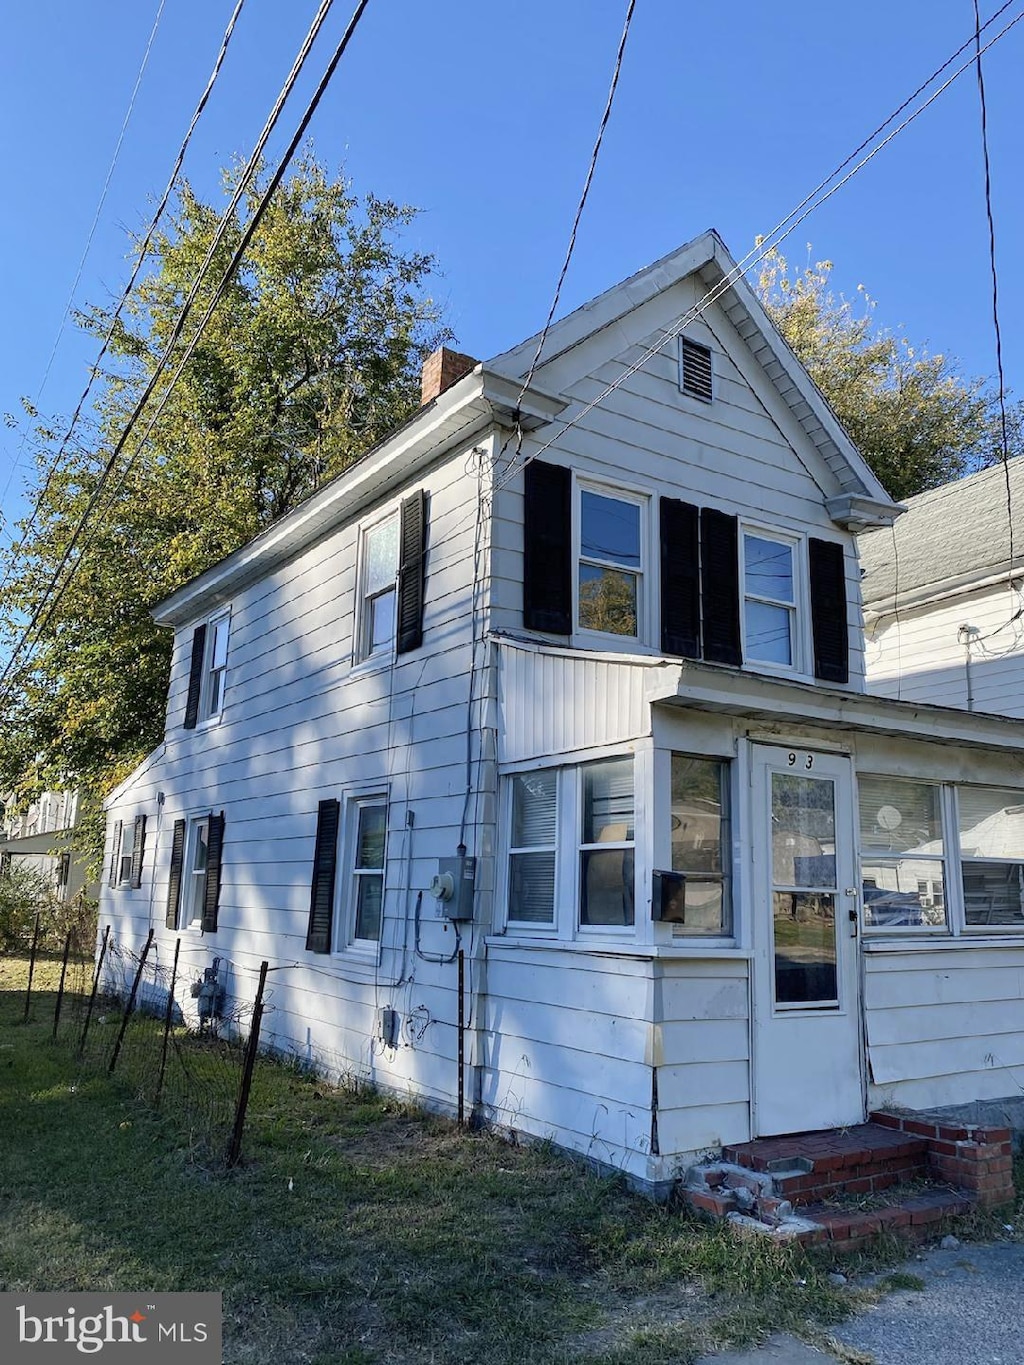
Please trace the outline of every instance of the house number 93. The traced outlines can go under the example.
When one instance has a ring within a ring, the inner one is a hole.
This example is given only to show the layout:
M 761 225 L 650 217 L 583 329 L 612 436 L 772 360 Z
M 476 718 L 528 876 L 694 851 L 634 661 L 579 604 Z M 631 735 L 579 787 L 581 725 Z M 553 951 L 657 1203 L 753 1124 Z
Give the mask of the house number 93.
M 812 769 L 814 764 L 814 755 L 810 753 L 802 754 L 792 751 L 790 751 L 787 756 L 788 766 L 792 768 L 798 766 L 806 770 Z

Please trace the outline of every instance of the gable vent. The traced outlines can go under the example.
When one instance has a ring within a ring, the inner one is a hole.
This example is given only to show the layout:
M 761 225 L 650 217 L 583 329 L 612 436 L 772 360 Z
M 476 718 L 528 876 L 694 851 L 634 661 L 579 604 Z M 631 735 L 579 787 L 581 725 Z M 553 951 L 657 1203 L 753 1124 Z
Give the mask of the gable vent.
M 706 402 L 712 402 L 712 361 L 710 349 L 686 337 L 682 337 L 680 351 L 680 385 L 684 393 Z

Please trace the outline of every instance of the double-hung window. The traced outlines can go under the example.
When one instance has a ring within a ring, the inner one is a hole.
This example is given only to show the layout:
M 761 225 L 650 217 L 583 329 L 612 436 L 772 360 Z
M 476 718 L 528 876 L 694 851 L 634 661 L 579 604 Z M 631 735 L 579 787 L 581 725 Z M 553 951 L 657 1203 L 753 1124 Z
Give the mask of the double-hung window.
M 351 878 L 351 937 L 354 942 L 379 942 L 381 934 L 386 840 L 387 806 L 383 797 L 357 801 L 354 806 L 355 826 Z
M 225 694 L 225 683 L 228 655 L 230 620 L 230 613 L 222 612 L 197 627 L 193 634 L 189 681 L 184 722 L 185 728 L 193 729 L 199 724 L 217 719 L 223 710 Z
M 344 804 L 337 798 L 328 798 L 319 802 L 313 859 L 310 907 L 306 945 L 308 951 L 318 953 L 376 950 L 381 938 L 384 905 L 387 826 L 387 800 L 384 794 L 350 796 Z
M 579 489 L 579 550 L 577 584 L 577 617 L 579 629 L 635 638 L 642 635 L 644 566 L 642 521 L 645 508 L 641 501 L 583 485 Z
M 512 775 L 508 781 L 509 807 L 507 881 L 507 923 L 511 929 L 553 932 L 564 938 L 632 928 L 635 917 L 634 859 L 634 768 L 632 756 L 607 758 L 573 767 L 539 769 Z
M 399 515 L 396 513 L 364 531 L 362 541 L 359 590 L 359 613 L 357 655 L 360 660 L 388 655 L 394 645 L 397 615 L 397 583 L 399 559 Z
M 175 821 L 172 840 L 166 921 L 167 927 L 181 929 L 190 927 L 201 928 L 203 932 L 213 932 L 217 930 L 225 824 L 224 812 L 205 814 Z
M 746 531 L 743 536 L 743 618 L 744 636 L 743 653 L 746 660 L 786 667 L 798 666 L 796 546 L 794 542 L 774 537 L 761 532 Z

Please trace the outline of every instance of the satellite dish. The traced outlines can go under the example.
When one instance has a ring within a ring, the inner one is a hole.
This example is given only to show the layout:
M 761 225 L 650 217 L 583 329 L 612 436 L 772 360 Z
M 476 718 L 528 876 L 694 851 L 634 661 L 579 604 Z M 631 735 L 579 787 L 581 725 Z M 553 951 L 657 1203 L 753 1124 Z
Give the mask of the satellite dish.
M 879 826 L 886 831 L 895 831 L 902 823 L 902 815 L 898 809 L 890 805 L 884 805 L 878 810 L 876 819 Z

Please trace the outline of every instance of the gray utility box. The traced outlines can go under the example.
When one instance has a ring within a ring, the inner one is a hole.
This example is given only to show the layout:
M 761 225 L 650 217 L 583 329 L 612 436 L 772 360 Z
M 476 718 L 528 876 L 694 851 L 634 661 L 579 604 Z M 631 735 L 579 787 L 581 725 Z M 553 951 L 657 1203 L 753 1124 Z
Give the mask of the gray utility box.
M 474 905 L 476 857 L 439 858 L 439 879 L 445 883 L 450 876 L 451 894 L 439 900 L 438 907 L 441 916 L 456 921 L 472 921 Z

